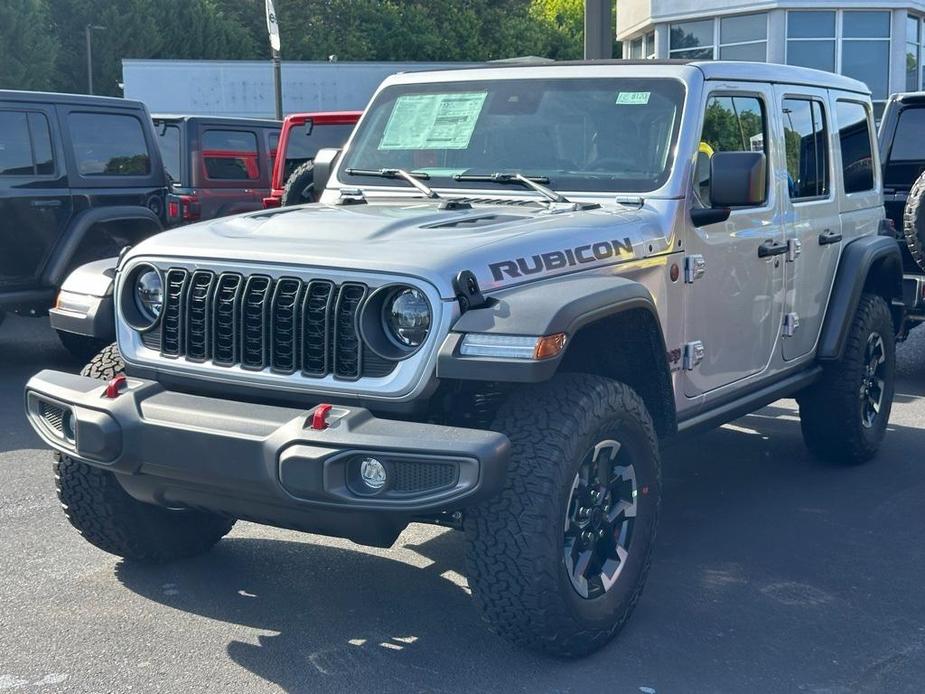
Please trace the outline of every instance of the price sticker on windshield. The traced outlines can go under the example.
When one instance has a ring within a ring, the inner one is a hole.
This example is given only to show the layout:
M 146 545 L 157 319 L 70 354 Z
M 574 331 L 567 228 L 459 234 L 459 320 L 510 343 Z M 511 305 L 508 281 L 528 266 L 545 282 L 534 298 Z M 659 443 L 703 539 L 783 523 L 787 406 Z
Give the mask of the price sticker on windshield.
M 488 92 L 470 92 L 465 93 L 403 95 L 397 99 L 385 128 L 378 150 L 467 149 Z
M 622 92 L 622 91 L 617 94 L 616 104 L 621 105 L 646 105 L 648 104 L 651 92 L 646 91 L 640 92 Z

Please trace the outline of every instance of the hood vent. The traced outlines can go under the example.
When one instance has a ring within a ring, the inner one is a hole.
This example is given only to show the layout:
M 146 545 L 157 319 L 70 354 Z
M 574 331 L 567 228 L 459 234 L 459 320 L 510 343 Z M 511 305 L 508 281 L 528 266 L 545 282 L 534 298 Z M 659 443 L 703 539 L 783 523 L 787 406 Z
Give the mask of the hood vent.
M 522 220 L 527 218 L 519 215 L 499 214 L 489 214 L 475 217 L 465 217 L 453 219 L 449 221 L 425 226 L 425 228 L 441 228 L 472 229 L 495 225 Z

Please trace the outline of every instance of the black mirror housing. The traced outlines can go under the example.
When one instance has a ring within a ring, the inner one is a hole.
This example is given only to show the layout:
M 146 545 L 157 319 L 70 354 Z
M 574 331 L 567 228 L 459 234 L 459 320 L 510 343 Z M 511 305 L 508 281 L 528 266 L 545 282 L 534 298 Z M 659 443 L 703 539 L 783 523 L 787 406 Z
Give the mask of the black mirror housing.
M 764 152 L 718 152 L 713 155 L 710 164 L 710 197 L 712 205 L 719 208 L 761 206 L 767 199 L 767 160 Z
M 325 148 L 318 150 L 313 161 L 313 166 L 314 178 L 313 176 L 314 189 L 319 195 L 325 188 L 335 165 L 342 150 L 338 148 Z

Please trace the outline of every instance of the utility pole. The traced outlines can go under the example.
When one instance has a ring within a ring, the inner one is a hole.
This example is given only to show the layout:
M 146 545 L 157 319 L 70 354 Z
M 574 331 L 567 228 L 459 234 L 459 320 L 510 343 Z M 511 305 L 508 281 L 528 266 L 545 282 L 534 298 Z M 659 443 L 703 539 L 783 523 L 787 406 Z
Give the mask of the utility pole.
M 91 32 L 95 30 L 101 31 L 106 29 L 106 27 L 91 24 L 86 24 L 85 30 L 87 66 L 88 84 L 88 94 L 94 94 L 93 84 L 92 59 L 92 43 Z
M 612 22 L 613 0 L 585 0 L 584 15 L 584 56 L 586 60 L 609 59 L 613 57 L 613 31 Z
M 271 49 L 274 79 L 275 106 L 276 120 L 283 120 L 282 93 L 280 43 L 280 38 L 278 20 L 274 9 L 272 0 L 266 0 L 266 14 L 268 33 Z

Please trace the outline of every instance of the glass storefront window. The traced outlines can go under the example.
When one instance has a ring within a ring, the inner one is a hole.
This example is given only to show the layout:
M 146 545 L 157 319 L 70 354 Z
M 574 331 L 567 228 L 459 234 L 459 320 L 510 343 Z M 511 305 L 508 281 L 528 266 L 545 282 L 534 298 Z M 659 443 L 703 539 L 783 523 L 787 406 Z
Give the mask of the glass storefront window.
M 714 24 L 713 19 L 674 24 L 670 24 L 670 52 L 672 58 L 705 58 L 709 59 L 713 57 L 714 31 Z
M 815 38 L 834 38 L 836 15 L 835 11 L 788 11 L 787 33 L 788 39 Z
M 629 58 L 634 60 L 642 58 L 643 52 L 643 43 L 642 38 L 638 38 L 631 41 L 630 46 L 630 53 Z
M 889 11 L 845 11 L 844 15 L 842 33 L 845 38 L 890 38 L 890 27 L 891 17 Z
M 921 22 L 918 16 L 912 15 L 907 15 L 906 30 L 906 80 L 905 87 L 907 91 L 915 91 L 919 89 L 919 78 L 921 55 L 920 42 L 921 44 Z
M 835 40 L 804 40 L 802 41 L 788 41 L 787 48 L 787 63 L 791 65 L 800 66 L 835 72 Z
M 720 60 L 731 60 L 765 62 L 767 59 L 767 41 L 720 47 Z
M 653 59 L 656 57 L 655 40 L 655 32 L 648 32 L 645 37 L 645 43 L 644 47 L 645 53 L 645 58 L 649 59 Z
M 723 17 L 720 23 L 720 39 L 721 45 L 767 40 L 767 14 L 758 14 Z

